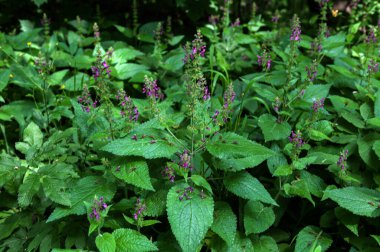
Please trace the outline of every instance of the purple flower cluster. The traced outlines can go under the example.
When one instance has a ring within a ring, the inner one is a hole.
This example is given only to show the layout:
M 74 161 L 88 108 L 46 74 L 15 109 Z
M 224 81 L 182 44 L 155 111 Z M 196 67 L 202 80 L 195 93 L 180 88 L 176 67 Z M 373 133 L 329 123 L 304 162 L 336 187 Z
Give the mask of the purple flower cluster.
M 300 41 L 301 39 L 301 28 L 299 19 L 297 15 L 294 15 L 292 21 L 292 32 L 290 38 L 291 41 Z
M 204 88 L 204 92 L 203 99 L 205 101 L 209 99 L 210 99 L 210 93 L 208 88 L 205 84 Z
M 279 113 L 279 110 L 282 103 L 281 102 L 279 97 L 276 97 L 275 100 L 273 107 L 274 107 L 274 111 L 277 113 Z
M 378 63 L 372 59 L 371 59 L 368 66 L 368 74 L 376 74 L 379 70 L 379 63 Z
M 193 40 L 191 44 L 191 49 L 189 44 L 187 44 L 184 48 L 185 52 L 185 56 L 183 60 L 183 61 L 186 65 L 189 61 L 193 61 L 199 57 L 205 57 L 206 47 L 206 45 L 204 41 L 203 42 L 203 37 L 200 31 L 198 30 L 194 40 Z
M 174 169 L 166 166 L 164 170 L 162 171 L 162 175 L 163 177 L 167 177 L 169 180 L 169 181 L 173 183 L 175 180 L 175 173 Z
M 90 219 L 96 219 L 98 221 L 100 218 L 100 213 L 105 210 L 106 210 L 108 206 L 107 205 L 104 201 L 104 198 L 102 197 L 100 197 L 98 201 L 98 199 L 94 199 L 93 205 L 91 211 L 91 213 L 89 215 Z
M 95 22 L 93 26 L 94 36 L 94 37 L 96 40 L 100 40 L 100 36 L 99 27 L 97 23 Z
M 135 220 L 138 220 L 139 217 L 143 215 L 143 213 L 146 209 L 146 205 L 142 203 L 141 199 L 139 198 L 137 198 L 137 201 L 135 207 L 135 211 L 134 216 L 133 214 Z
M 270 54 L 269 54 L 265 49 L 262 55 L 263 56 L 257 55 L 258 59 L 257 61 L 259 66 L 261 66 L 263 70 L 268 71 L 270 70 L 272 61 L 271 58 Z
M 341 152 L 337 164 L 341 169 L 342 170 L 344 170 L 346 166 L 346 163 L 348 155 L 348 150 L 345 150 Z
M 313 102 L 312 108 L 315 113 L 316 113 L 320 110 L 318 109 L 322 109 L 324 108 L 324 104 L 325 98 L 320 98 L 322 99 L 315 99 Z
M 237 18 L 234 23 L 231 24 L 231 27 L 236 27 L 240 26 L 240 22 L 241 23 L 239 18 Z
M 273 23 L 277 23 L 280 17 L 279 15 L 274 15 L 276 16 L 273 16 L 271 20 Z
M 142 90 L 143 93 L 147 95 L 147 97 L 152 99 L 154 100 L 159 99 L 163 99 L 163 95 L 160 89 L 157 84 L 157 80 L 153 80 L 153 78 L 148 78 L 150 77 L 145 76 L 144 86 Z
M 194 190 L 194 188 L 190 186 L 186 188 L 185 188 L 183 193 L 181 193 L 183 194 L 179 196 L 179 200 L 182 201 L 184 199 L 188 200 L 191 199 L 190 195 L 188 194 L 191 194 Z
M 377 40 L 374 29 L 372 28 L 369 33 L 366 39 L 365 40 L 366 43 L 370 44 L 374 44 L 378 41 Z
M 228 86 L 228 87 L 224 94 L 224 101 L 223 108 L 225 109 L 229 108 L 230 105 L 234 102 L 236 94 L 234 91 L 232 83 Z
M 183 150 L 185 151 L 181 154 L 180 155 L 180 161 L 179 165 L 183 168 L 187 169 L 192 170 L 191 161 L 191 156 L 188 151 L 189 150 Z
M 307 76 L 308 80 L 311 82 L 313 82 L 314 81 L 316 77 L 318 72 L 317 69 L 318 65 L 316 61 L 317 60 L 314 60 L 311 66 L 306 66 Z
M 216 122 L 217 124 L 217 118 L 220 113 L 220 111 L 219 110 L 215 110 L 214 115 L 213 114 L 212 118 L 215 124 Z
M 138 120 L 139 114 L 137 107 L 135 107 L 130 97 L 126 95 L 126 92 L 122 89 L 120 90 L 119 90 L 116 96 L 116 98 L 119 102 L 120 107 L 121 105 L 121 109 L 120 113 L 122 117 L 126 117 L 129 118 L 130 121 L 134 121 L 136 122 Z
M 83 89 L 82 96 L 78 97 L 77 101 L 78 101 L 79 105 L 80 103 L 83 111 L 88 113 L 91 111 L 91 107 L 94 108 L 96 108 L 98 102 L 97 100 L 93 101 L 91 97 L 91 95 L 87 86 L 85 85 Z
M 216 26 L 219 22 L 220 18 L 219 15 L 211 15 L 208 19 L 209 23 Z
M 104 59 L 104 61 L 100 63 L 102 64 L 99 66 L 91 66 L 92 73 L 94 77 L 95 80 L 97 80 L 101 75 L 105 71 L 109 78 L 111 72 L 110 67 Z
M 296 134 L 293 130 L 288 138 L 290 142 L 291 143 L 297 148 L 301 148 L 305 143 L 302 138 L 302 135 L 300 131 L 296 131 L 298 132 Z

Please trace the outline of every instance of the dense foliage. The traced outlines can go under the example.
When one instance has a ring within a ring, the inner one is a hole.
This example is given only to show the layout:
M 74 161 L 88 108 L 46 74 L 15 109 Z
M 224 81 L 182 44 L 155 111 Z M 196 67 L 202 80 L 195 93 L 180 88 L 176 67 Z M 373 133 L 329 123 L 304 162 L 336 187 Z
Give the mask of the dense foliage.
M 376 1 L 353 1 L 343 10 L 338 10 L 339 3 L 327 0 L 317 0 L 319 13 L 306 19 L 279 9 L 263 16 L 253 3 L 247 23 L 239 19 L 233 10 L 231 1 L 207 1 L 213 13 L 208 22 L 193 31 L 195 36 L 189 40 L 182 34 L 173 34 L 171 18 L 139 25 L 137 8 L 133 8 L 131 26 L 115 25 L 108 29 L 107 40 L 103 38 L 102 26 L 78 18 L 69 22 L 67 27 L 52 31 L 49 16 L 44 14 L 40 23 L 20 19 L 20 32 L 0 32 L 0 130 L 0 251 L 266 251 L 320 252 L 325 251 L 380 251 L 380 79 L 379 68 L 380 4 Z

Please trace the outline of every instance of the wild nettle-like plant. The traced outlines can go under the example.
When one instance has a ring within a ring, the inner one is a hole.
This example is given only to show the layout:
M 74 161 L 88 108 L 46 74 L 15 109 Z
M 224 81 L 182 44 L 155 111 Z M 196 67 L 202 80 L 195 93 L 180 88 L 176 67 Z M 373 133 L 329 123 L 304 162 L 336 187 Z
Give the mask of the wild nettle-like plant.
M 40 28 L 25 20 L 20 21 L 22 32 L 16 35 L 1 34 L 0 101 L 5 104 L 0 108 L 1 147 L 0 163 L 0 251 L 243 251 L 377 251 L 380 243 L 380 230 L 377 223 L 380 213 L 378 166 L 380 155 L 380 108 L 378 38 L 380 26 L 371 14 L 378 13 L 378 4 L 370 1 L 354 1 L 344 27 L 333 23 L 345 13 L 336 11 L 333 1 L 319 0 L 320 14 L 307 21 L 303 12 L 294 15 L 280 9 L 265 15 L 255 3 L 247 19 L 232 12 L 232 1 L 225 1 L 220 5 L 211 0 L 214 12 L 205 26 L 196 31 L 194 38 L 179 47 L 184 36 L 172 34 L 172 20 L 139 25 L 139 1 L 133 1 L 133 29 L 115 25 L 118 32 L 126 38 L 122 41 L 106 40 L 101 20 L 93 25 L 79 18 L 68 23 L 76 29 L 52 31 L 48 17 L 44 14 Z

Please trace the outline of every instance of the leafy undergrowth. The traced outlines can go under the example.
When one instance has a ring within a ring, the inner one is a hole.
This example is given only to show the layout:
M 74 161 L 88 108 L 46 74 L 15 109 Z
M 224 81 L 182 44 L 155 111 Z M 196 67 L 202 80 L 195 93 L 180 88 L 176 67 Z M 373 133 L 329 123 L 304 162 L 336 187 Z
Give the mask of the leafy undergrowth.
M 380 142 L 380 100 L 378 24 L 376 20 L 380 7 L 376 1 L 364 1 L 352 7 L 351 14 L 343 18 L 330 1 L 320 0 L 320 15 L 309 21 L 315 27 L 308 32 L 302 32 L 303 21 L 295 14 L 290 22 L 277 12 L 268 20 L 254 12 L 247 22 L 233 19 L 228 1 L 216 8 L 216 15 L 196 32 L 194 39 L 187 42 L 185 36 L 171 34 L 170 22 L 153 22 L 131 28 L 115 25 L 109 38 L 103 40 L 101 27 L 80 19 L 69 21 L 70 27 L 51 32 L 47 16 L 43 16 L 42 27 L 35 26 L 31 21 L 20 20 L 21 30 L 18 34 L 0 33 L 0 102 L 1 153 L 0 168 L 0 251 L 233 251 L 378 251 L 380 244 L 380 178 L 379 174 Z M 329 27 L 326 22 L 331 19 L 341 19 L 339 26 Z

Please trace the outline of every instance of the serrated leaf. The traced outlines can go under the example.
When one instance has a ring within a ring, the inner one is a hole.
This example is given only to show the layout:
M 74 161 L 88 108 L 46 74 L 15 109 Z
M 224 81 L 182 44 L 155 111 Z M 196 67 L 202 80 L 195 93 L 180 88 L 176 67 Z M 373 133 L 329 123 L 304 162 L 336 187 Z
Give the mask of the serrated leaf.
M 201 197 L 200 192 L 196 187 L 192 193 L 188 193 L 190 198 L 181 200 L 179 198 L 186 188 L 190 187 L 186 184 L 181 184 L 171 188 L 167 196 L 167 212 L 169 221 L 172 231 L 184 252 L 195 252 L 205 236 L 213 221 L 214 202 L 211 196 Z
M 258 234 L 256 233 L 261 233 L 265 231 L 273 224 L 275 220 L 275 216 L 272 207 L 266 207 L 261 203 L 257 201 L 248 201 L 244 208 L 244 224 L 246 236 L 253 233 Z
M 242 198 L 253 200 L 258 200 L 265 203 L 272 204 L 277 206 L 278 205 L 271 196 L 262 184 L 255 178 L 247 172 L 241 172 L 237 173 L 231 174 L 224 179 L 224 184 L 229 191 Z
M 210 184 L 208 183 L 206 179 L 199 175 L 195 174 L 191 176 L 191 180 L 193 181 L 195 185 L 205 188 L 206 190 L 212 194 L 213 194 Z
M 222 163 L 225 167 L 229 167 L 236 171 L 242 170 L 247 168 L 256 166 L 275 154 L 273 151 L 253 141 L 251 141 L 243 137 L 231 132 L 219 134 L 207 143 L 206 147 L 209 152 L 214 156 L 220 159 Z
M 42 145 L 43 137 L 42 131 L 40 129 L 34 122 L 31 122 L 25 129 L 23 135 L 23 141 L 27 143 L 31 146 L 34 146 L 39 147 Z
M 97 236 L 95 241 L 96 245 L 100 252 L 115 252 L 116 250 L 116 243 L 115 239 L 113 235 L 109 233 L 102 233 L 104 234 L 100 234 Z
M 166 202 L 168 190 L 158 190 L 158 191 L 147 196 L 146 200 L 145 198 L 146 209 L 144 213 L 146 216 L 157 217 L 163 215 L 165 211 L 166 207 Z
M 169 158 L 177 152 L 180 152 L 179 148 L 174 144 L 174 140 L 166 134 L 166 132 L 162 130 L 150 129 L 149 131 L 147 128 L 145 135 L 150 135 L 143 138 L 142 137 L 143 134 L 137 134 L 137 141 L 132 139 L 132 135 L 130 135 L 125 138 L 115 140 L 103 147 L 102 150 L 109 152 L 116 155 L 123 156 L 141 156 L 148 159 L 161 158 Z M 150 137 L 148 137 L 153 135 L 154 139 Z M 162 138 L 166 137 L 166 139 Z
M 329 198 L 334 201 L 340 206 L 355 214 L 362 216 L 372 217 L 376 217 L 380 216 L 380 209 L 377 207 L 379 203 L 378 202 L 380 198 L 380 192 L 366 188 L 356 187 L 345 187 L 347 188 L 328 190 L 324 192 L 324 198 Z
M 278 123 L 277 119 L 273 116 L 269 114 L 265 114 L 260 116 L 258 120 L 258 124 L 262 131 L 264 136 L 265 141 L 279 140 L 287 138 L 290 135 L 291 131 L 291 126 L 286 122 L 284 122 Z
M 146 161 L 142 160 L 139 161 L 132 161 L 130 162 L 126 161 L 123 163 L 117 163 L 117 165 L 119 165 L 118 169 L 112 169 L 112 173 L 118 178 L 121 179 L 127 183 L 134 185 L 143 189 L 155 191 L 151 183 L 151 179 L 150 179 L 148 166 Z
M 42 181 L 42 186 L 44 190 L 46 197 L 59 204 L 71 207 L 71 202 L 69 196 L 64 190 L 66 187 L 65 183 L 61 179 L 57 179 L 49 177 L 44 177 Z
M 293 170 L 292 171 L 292 166 L 287 164 L 283 165 L 278 166 L 276 170 L 274 171 L 273 176 L 287 176 L 291 174 L 292 174 Z
M 324 189 L 325 191 L 326 185 L 323 180 L 319 177 L 307 171 L 304 170 L 300 172 L 300 179 L 305 181 L 306 184 L 311 194 L 313 195 L 321 198 L 323 195 L 323 193 Z
M 376 140 L 378 141 L 375 141 L 372 148 L 376 154 L 379 159 L 380 159 L 380 140 Z
M 215 204 L 214 219 L 213 223 L 211 227 L 211 230 L 217 234 L 229 245 L 231 245 L 234 241 L 236 235 L 237 229 L 237 219 L 229 204 L 225 202 L 216 202 Z
M 104 179 L 100 177 L 90 176 L 81 179 L 77 182 L 70 194 L 71 208 L 56 207 L 46 222 L 50 222 L 64 217 L 72 214 L 77 215 L 82 215 L 86 213 L 86 208 L 84 204 L 85 201 L 90 202 L 94 199 L 95 195 L 104 197 L 104 201 L 110 201 L 115 193 L 115 185 L 108 182 Z
M 112 234 L 115 240 L 116 244 L 116 252 L 138 252 L 153 251 L 157 251 L 158 249 L 147 237 L 134 230 L 130 229 L 116 229 Z
M 363 120 L 361 119 L 360 114 L 355 111 L 344 111 L 342 112 L 341 113 L 342 117 L 349 122 L 358 128 L 364 128 L 365 124 Z
M 296 180 L 289 184 L 290 183 L 288 183 L 284 185 L 284 190 L 287 195 L 294 196 L 298 196 L 308 199 L 315 207 L 315 203 L 313 200 L 308 187 L 305 181 L 303 180 Z
M 268 236 L 262 236 L 258 237 L 254 237 L 253 242 L 253 244 L 254 252 L 278 252 L 279 250 L 275 240 L 272 237 Z
M 40 187 L 40 178 L 38 174 L 36 173 L 26 173 L 25 176 L 24 180 L 22 184 L 19 189 L 18 200 L 19 203 L 21 207 L 25 207 L 29 205 L 31 202 L 33 197 L 38 191 Z
M 123 63 L 125 64 L 120 64 L 115 66 L 116 73 L 112 72 L 111 74 L 117 78 L 123 80 L 129 79 L 130 78 L 139 73 L 148 73 L 148 69 L 149 69 L 147 66 L 133 63 Z
M 323 234 L 321 230 L 319 228 L 312 226 L 307 226 L 304 228 L 298 233 L 296 241 L 295 252 L 302 252 L 309 251 L 315 241 L 317 241 L 316 246 L 320 245 L 322 249 L 322 251 L 326 251 L 331 245 L 332 243 L 332 239 L 328 236 Z
M 334 209 L 336 217 L 337 217 L 342 224 L 343 224 L 351 231 L 357 236 L 359 236 L 358 231 L 358 226 L 360 218 L 359 216 L 355 215 L 348 211 L 342 208 L 338 207 Z

